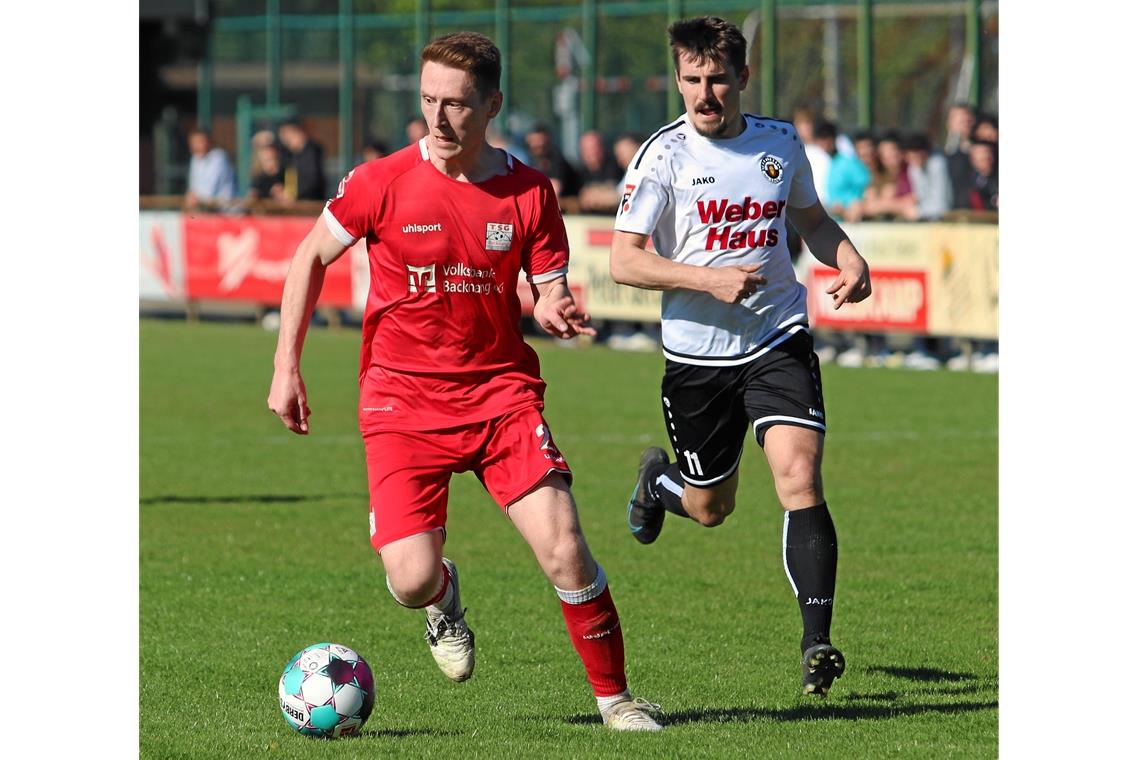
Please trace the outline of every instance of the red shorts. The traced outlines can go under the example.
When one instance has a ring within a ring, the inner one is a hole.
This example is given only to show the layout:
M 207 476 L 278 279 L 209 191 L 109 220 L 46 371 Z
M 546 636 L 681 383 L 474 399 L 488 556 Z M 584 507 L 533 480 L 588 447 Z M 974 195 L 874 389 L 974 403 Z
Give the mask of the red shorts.
M 452 428 L 425 432 L 387 431 L 372 433 L 364 437 L 370 495 L 370 528 L 372 545 L 377 550 L 397 539 L 445 527 L 449 482 L 453 473 L 473 471 L 490 494 L 503 509 L 524 496 L 552 472 L 563 473 L 570 481 L 572 472 L 553 441 L 548 427 L 538 408 L 526 407 L 489 420 Z

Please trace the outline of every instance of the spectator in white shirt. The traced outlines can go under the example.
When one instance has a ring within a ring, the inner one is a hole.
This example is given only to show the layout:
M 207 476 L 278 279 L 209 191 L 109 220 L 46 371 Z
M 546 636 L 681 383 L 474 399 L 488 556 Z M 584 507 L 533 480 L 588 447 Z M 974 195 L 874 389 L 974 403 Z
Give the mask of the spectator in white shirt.
M 191 156 L 188 185 L 184 201 L 186 208 L 202 206 L 223 206 L 231 202 L 236 193 L 236 179 L 233 167 L 226 153 L 222 148 L 212 145 L 209 133 L 202 129 L 194 129 L 187 138 Z

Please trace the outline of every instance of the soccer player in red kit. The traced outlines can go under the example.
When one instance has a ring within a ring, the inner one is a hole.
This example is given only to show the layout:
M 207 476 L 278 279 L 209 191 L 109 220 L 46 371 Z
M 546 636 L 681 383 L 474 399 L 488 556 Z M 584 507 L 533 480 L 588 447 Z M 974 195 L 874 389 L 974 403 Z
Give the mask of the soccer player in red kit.
M 421 104 L 429 135 L 395 154 L 363 164 L 348 174 L 295 254 L 283 290 L 280 331 L 268 406 L 293 433 L 309 433 L 309 406 L 299 366 L 306 329 L 328 265 L 362 237 L 367 241 L 371 283 L 363 321 L 359 416 L 369 473 L 371 541 L 383 560 L 389 590 L 401 606 L 426 609 L 428 646 L 445 676 L 458 683 L 469 678 L 474 668 L 475 640 L 460 603 L 458 569 L 443 554 L 449 480 L 454 472 L 473 471 L 529 544 L 560 599 L 565 621 L 606 725 L 620 731 L 657 731 L 662 727 L 647 713 L 657 707 L 631 697 L 626 682 L 622 630 L 602 567 L 593 558 L 582 533 L 570 487 L 571 473 L 542 415 L 544 389 L 535 352 L 522 339 L 516 283 L 521 269 L 535 293 L 534 317 L 545 331 L 561 339 L 594 332 L 567 288 L 568 240 L 550 180 L 487 143 L 486 128 L 502 106 L 500 52 L 485 35 L 464 32 L 437 38 L 421 52 Z

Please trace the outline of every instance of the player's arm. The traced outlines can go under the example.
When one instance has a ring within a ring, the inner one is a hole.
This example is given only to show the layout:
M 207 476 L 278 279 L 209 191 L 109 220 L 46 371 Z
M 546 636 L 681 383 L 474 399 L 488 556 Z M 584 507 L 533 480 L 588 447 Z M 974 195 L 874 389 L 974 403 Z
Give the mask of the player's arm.
M 610 273 L 615 282 L 644 289 L 661 291 L 683 289 L 705 292 L 726 303 L 735 303 L 755 292 L 756 288 L 766 282 L 764 277 L 756 273 L 760 265 L 713 267 L 697 266 L 675 262 L 647 250 L 648 238 L 646 234 L 615 230 L 610 252 Z
M 303 435 L 309 433 L 308 418 L 310 414 L 304 383 L 300 371 L 301 354 L 310 319 L 322 288 L 326 269 L 346 251 L 346 246 L 332 234 L 324 218 L 318 218 L 313 227 L 298 247 L 292 259 L 284 285 L 280 314 L 280 325 L 277 347 L 274 359 L 274 373 L 267 402 L 269 409 L 279 416 L 286 427 L 295 433 Z
M 532 282 L 532 291 L 535 295 L 534 318 L 542 329 L 552 336 L 567 339 L 579 334 L 596 335 L 596 330 L 589 325 L 590 316 L 586 313 L 579 311 L 567 283 L 566 277 L 562 275 L 554 279 L 543 282 Z
M 819 201 L 812 205 L 802 208 L 787 206 L 788 219 L 795 227 L 815 258 L 826 265 L 839 270 L 836 277 L 826 290 L 833 299 L 835 310 L 847 302 L 854 303 L 867 299 L 872 293 L 868 264 L 858 252 L 837 222 L 829 216 Z

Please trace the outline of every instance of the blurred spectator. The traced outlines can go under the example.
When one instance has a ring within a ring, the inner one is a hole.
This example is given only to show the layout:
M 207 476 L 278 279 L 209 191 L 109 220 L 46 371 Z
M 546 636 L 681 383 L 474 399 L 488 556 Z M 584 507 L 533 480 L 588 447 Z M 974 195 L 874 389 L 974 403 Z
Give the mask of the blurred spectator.
M 614 142 L 613 151 L 616 163 L 623 177 L 625 172 L 630 164 L 632 163 L 637 151 L 646 138 L 638 133 L 628 132 L 619 136 Z M 619 184 L 621 179 L 619 176 Z
M 558 197 L 576 197 L 580 189 L 580 179 L 578 173 L 566 159 L 555 142 L 550 128 L 544 124 L 538 123 L 526 135 L 526 142 L 531 161 L 530 165 L 544 174 L 550 179 Z
M 850 221 L 857 221 L 861 215 L 861 201 L 865 192 L 871 181 L 871 169 L 864 162 L 874 155 L 875 145 L 872 133 L 861 130 L 854 135 L 855 154 L 847 154 L 838 151 L 833 157 L 828 176 L 827 192 L 829 212 Z
M 998 122 L 996 116 L 989 114 L 980 114 L 974 127 L 971 138 L 972 141 L 983 141 L 998 144 Z
M 367 142 L 362 149 L 361 157 L 363 162 L 366 162 L 385 157 L 390 152 L 385 142 L 377 139 L 372 139 Z
M 970 147 L 971 177 L 964 192 L 955 198 L 955 208 L 993 211 L 998 209 L 998 187 L 997 144 L 974 138 Z
M 581 135 L 579 141 L 579 153 L 581 160 L 581 169 L 580 173 L 582 185 L 578 195 L 580 207 L 584 211 L 596 211 L 610 213 L 615 211 L 619 200 L 618 185 L 622 173 L 613 154 L 609 150 L 601 133 L 596 130 L 588 130 Z
M 908 219 L 927 220 L 939 219 L 951 209 L 953 199 L 951 182 L 946 158 L 940 154 L 932 154 L 930 140 L 925 134 L 916 133 L 906 137 L 902 144 L 905 155 L 908 177 L 914 198 L 914 205 L 908 208 Z
M 429 133 L 428 125 L 422 116 L 414 116 L 407 121 L 405 125 L 405 132 L 407 140 L 407 144 L 410 145 L 418 142 Z
M 792 122 L 794 127 L 805 146 L 814 143 L 814 126 L 816 121 L 816 117 L 813 110 L 805 106 L 798 106 L 793 109 Z
M 872 170 L 872 181 L 865 194 L 862 209 L 862 217 L 911 218 L 914 201 L 906 168 L 905 159 L 897 132 L 891 131 L 882 136 L 877 145 L 878 171 Z
M 493 121 L 488 127 L 486 134 L 488 143 L 494 147 L 505 151 L 516 159 L 529 165 L 529 157 L 526 149 L 511 136 L 502 132 Z
M 279 126 L 278 137 L 290 155 L 290 165 L 286 170 L 286 194 L 297 200 L 324 200 L 328 198 L 323 165 L 323 148 L 313 140 L 297 120 L 288 120 Z
M 256 201 L 272 201 L 285 204 L 289 199 L 285 194 L 285 168 L 276 142 L 271 139 L 267 141 L 254 139 L 254 161 L 256 168 L 251 179 L 249 194 L 250 199 Z
M 968 151 L 972 132 L 975 124 L 975 114 L 972 107 L 964 103 L 958 103 L 950 108 L 947 117 L 946 154 L 952 189 L 955 199 L 964 192 L 971 175 Z
M 188 135 L 188 145 L 191 155 L 189 170 L 188 188 L 184 198 L 184 203 L 187 208 L 202 206 L 221 206 L 231 201 L 236 193 L 236 178 L 233 166 L 226 152 L 221 147 L 213 146 L 209 133 L 202 129 L 195 129 Z
M 947 114 L 945 153 L 948 157 L 960 152 L 965 153 L 968 148 L 976 117 L 973 108 L 968 104 L 959 102 L 951 106 Z
M 830 200 L 828 193 L 830 172 L 834 158 L 837 154 L 837 140 L 838 132 L 835 124 L 824 119 L 818 119 L 813 126 L 813 142 L 805 145 L 805 152 L 812 170 L 814 182 L 819 199 L 825 208 L 829 206 Z

